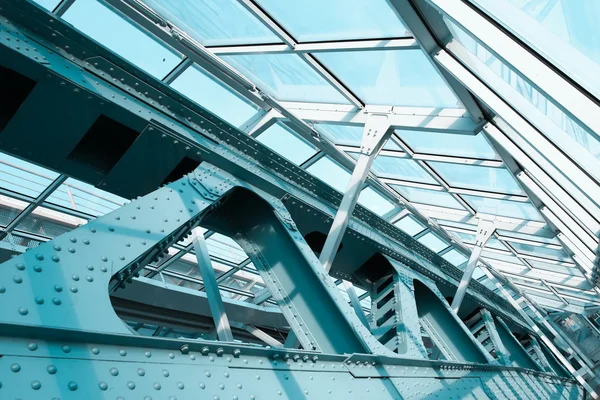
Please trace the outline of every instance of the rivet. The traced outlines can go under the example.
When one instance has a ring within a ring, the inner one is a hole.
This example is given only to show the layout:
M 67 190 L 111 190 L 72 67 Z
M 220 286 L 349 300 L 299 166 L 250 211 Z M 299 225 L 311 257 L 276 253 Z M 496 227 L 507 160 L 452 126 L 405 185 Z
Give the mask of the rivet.
M 60 293 L 60 291 L 61 293 L 63 289 L 62 288 L 60 285 L 55 285 L 54 288 L 55 291 Z
M 100 351 L 98 348 L 95 347 L 91 349 L 91 350 L 94 355 L 98 355 Z
M 160 383 L 156 382 L 155 382 L 153 386 L 155 390 L 160 390 L 161 388 L 161 387 Z
M 207 377 L 211 377 L 211 372 L 209 371 L 205 371 L 205 376 Z
M 79 276 L 77 275 L 72 275 L 72 279 L 75 281 L 79 281 Z
M 74 248 L 70 248 L 67 250 L 71 253 L 75 253 L 76 250 Z
M 118 369 L 113 367 L 109 370 L 110 374 L 114 376 L 118 376 L 119 372 Z
M 103 262 L 107 262 L 108 260 L 109 259 L 105 256 L 102 256 L 101 259 Z
M 139 376 L 144 376 L 145 374 L 145 370 L 141 368 L 138 368 L 137 372 Z
M 15 363 L 13 364 L 12 364 L 10 368 L 12 372 L 17 373 L 21 370 L 21 368 L 19 364 Z
M 180 390 L 183 390 L 185 386 L 184 386 L 183 382 L 178 382 L 177 385 Z
M 127 351 L 125 349 L 121 349 L 119 352 L 119 353 L 121 356 L 125 356 L 127 355 Z
M 19 276 L 14 276 L 13 278 L 14 282 L 18 284 L 22 283 L 23 279 Z
M 50 258 L 55 262 L 59 262 L 60 260 L 60 258 L 56 255 L 54 255 Z
M 200 383 L 199 386 L 201 389 L 205 389 L 205 384 L 204 383 Z
M 129 381 L 127 384 L 127 386 L 130 390 L 134 390 L 135 388 L 135 383 L 133 381 Z
M 3 293 L 7 292 L 6 291 L 6 288 L 4 286 L 0 286 L 0 294 Z
M 25 265 L 22 263 L 18 263 L 20 264 L 16 264 L 16 268 L 19 270 L 21 270 L 21 271 L 25 269 Z
M 164 369 L 166 370 L 162 370 L 162 373 L 164 377 L 169 377 L 169 375 L 170 375 L 168 370 Z
M 100 390 L 105 391 L 108 389 L 108 386 L 106 382 L 103 381 L 99 383 L 99 386 Z
M 57 368 L 53 365 L 49 365 L 46 369 L 48 374 L 52 375 L 56 374 L 57 370 Z
M 72 293 L 76 293 L 78 292 L 78 288 L 76 287 L 71 287 L 70 290 Z
M 61 249 L 62 249 L 60 245 L 54 245 L 53 248 L 55 251 L 61 251 Z
M 28 348 L 30 351 L 34 351 L 38 349 L 38 345 L 35 343 L 29 343 L 28 346 Z
M 27 315 L 28 313 L 28 309 L 23 307 L 19 307 L 18 310 L 19 314 L 23 315 Z
M 36 381 L 32 381 L 31 385 L 32 389 L 37 390 L 39 390 L 41 387 L 41 383 L 39 381 L 35 380 Z
M 52 300 L 52 301 L 55 305 L 59 305 L 63 302 L 58 298 L 54 297 Z
M 70 391 L 76 391 L 78 388 L 78 384 L 76 382 L 72 381 L 70 381 L 67 386 Z
M 44 258 L 43 254 L 36 254 L 36 259 L 40 261 L 44 259 Z
M 33 269 L 36 272 L 40 272 L 42 271 L 42 267 L 39 265 L 35 265 L 34 264 Z

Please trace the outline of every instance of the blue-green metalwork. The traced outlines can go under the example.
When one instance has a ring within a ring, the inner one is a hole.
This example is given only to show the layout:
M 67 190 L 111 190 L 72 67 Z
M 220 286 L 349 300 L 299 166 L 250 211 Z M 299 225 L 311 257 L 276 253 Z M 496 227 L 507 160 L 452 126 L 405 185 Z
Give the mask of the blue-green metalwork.
M 303 236 L 312 230 L 326 231 L 341 196 L 233 127 L 177 96 L 174 92 L 27 2 L 0 1 L 0 67 L 25 90 L 10 115 L 1 115 L 0 149 L 126 196 L 145 195 L 112 212 L 0 265 L 0 397 L 77 399 L 128 398 L 232 399 L 307 398 L 541 398 L 583 398 L 583 391 L 572 379 L 522 367 L 497 365 L 449 308 L 437 286 L 457 284 L 462 272 L 364 208 L 358 206 L 331 274 L 367 287 L 390 275 L 394 286 L 393 299 L 381 298 L 394 314 L 391 326 L 398 345 L 386 346 L 363 325 L 324 270 Z M 133 284 L 137 272 L 200 224 L 233 237 L 248 253 L 303 349 L 277 349 L 233 342 L 142 337 L 134 333 L 116 316 L 108 294 Z M 115 159 L 85 159 L 80 143 L 99 121 L 125 133 L 136 132 L 134 143 Z M 486 288 L 474 283 L 469 293 L 472 301 L 525 326 L 509 307 L 495 306 L 490 303 L 507 304 Z M 427 359 L 418 326 L 425 324 L 439 346 L 445 347 L 447 360 Z M 182 178 L 168 176 L 185 157 L 200 165 Z M 380 270 L 360 271 L 370 257 L 379 254 Z M 174 181 L 155 190 L 165 179 Z

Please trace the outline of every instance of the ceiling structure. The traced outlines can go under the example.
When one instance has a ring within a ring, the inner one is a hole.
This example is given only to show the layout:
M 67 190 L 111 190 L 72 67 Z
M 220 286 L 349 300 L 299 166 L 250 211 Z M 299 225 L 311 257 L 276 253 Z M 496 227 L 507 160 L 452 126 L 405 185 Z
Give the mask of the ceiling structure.
M 374 162 L 358 203 L 389 221 L 457 267 L 464 269 L 475 240 L 478 220 L 493 220 L 497 229 L 482 251 L 481 262 L 504 275 L 519 292 L 546 309 L 582 313 L 600 307 L 600 292 L 596 286 L 600 225 L 600 129 L 596 118 L 600 88 L 600 39 L 593 28 L 600 17 L 600 5 L 585 0 L 585 7 L 568 1 L 510 0 L 501 3 L 485 0 L 401 0 L 284 2 L 272 0 L 179 0 L 166 2 L 151 0 L 38 0 L 40 4 L 104 46 L 241 130 L 343 194 L 358 156 L 367 115 L 380 112 L 389 116 L 394 132 Z M 223 264 L 223 287 L 239 291 L 235 295 L 250 300 L 261 291 L 262 283 L 241 249 L 229 238 L 206 232 L 213 260 Z M 78 218 L 92 218 L 112 210 L 121 200 L 70 178 L 45 201 Z M 58 176 L 53 173 L 3 155 L 3 188 L 24 195 L 11 197 L 31 202 Z M 482 268 L 473 276 L 493 291 L 500 290 Z M 192 249 L 184 244 L 171 250 L 172 256 Z M 363 296 L 364 307 L 371 303 Z

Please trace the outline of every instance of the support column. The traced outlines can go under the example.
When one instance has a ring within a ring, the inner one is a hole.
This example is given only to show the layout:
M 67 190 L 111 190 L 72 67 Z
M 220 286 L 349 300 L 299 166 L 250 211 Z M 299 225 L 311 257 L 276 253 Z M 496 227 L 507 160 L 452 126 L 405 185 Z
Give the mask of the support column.
M 353 211 L 358 200 L 363 185 L 368 175 L 371 166 L 377 155 L 391 134 L 389 119 L 387 115 L 379 114 L 369 114 L 365 126 L 362 138 L 361 147 L 361 153 L 356 163 L 345 193 L 339 207 L 320 255 L 319 260 L 327 272 L 329 272 Z
M 471 254 L 466 267 L 451 305 L 452 309 L 457 315 L 469 284 L 483 248 L 495 230 L 495 226 L 493 221 L 481 219 L 479 220 L 475 246 Z
M 223 303 L 209 255 L 206 243 L 203 234 L 199 228 L 195 228 L 192 230 L 194 249 L 196 255 L 200 272 L 206 291 L 210 309 L 214 322 L 217 333 L 218 339 L 222 341 L 233 342 L 233 337 L 228 318 Z

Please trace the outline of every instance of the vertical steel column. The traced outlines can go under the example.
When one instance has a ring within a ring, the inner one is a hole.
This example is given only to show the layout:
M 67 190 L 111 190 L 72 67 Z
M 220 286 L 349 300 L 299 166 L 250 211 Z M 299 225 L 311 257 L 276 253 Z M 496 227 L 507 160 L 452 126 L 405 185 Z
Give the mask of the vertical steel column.
M 481 253 L 483 248 L 495 230 L 494 222 L 487 220 L 481 219 L 479 220 L 475 246 L 472 251 L 458 288 L 451 305 L 453 311 L 458 314 L 462 302 L 466 293 L 468 286 L 478 262 Z
M 329 272 L 353 211 L 357 202 L 363 185 L 367 177 L 373 162 L 379 152 L 391 134 L 390 123 L 387 115 L 383 114 L 369 114 L 366 121 L 361 144 L 361 153 L 356 163 L 345 193 L 339 207 L 320 255 L 319 260 L 327 272 Z
M 204 283 L 211 312 L 219 340 L 233 342 L 233 337 L 228 319 L 225 310 L 209 255 L 206 243 L 203 234 L 199 228 L 194 228 L 192 231 L 193 242 L 200 272 Z
M 553 343 L 521 307 L 519 303 L 511 295 L 494 275 L 490 269 L 484 267 L 484 271 L 488 277 L 490 279 L 494 282 L 496 286 L 513 306 L 523 319 L 530 325 L 533 330 L 542 340 L 554 355 L 563 365 L 589 393 L 594 400 L 600 398 L 596 392 L 592 388 L 574 368 Z M 522 299 L 526 301 L 523 297 Z

